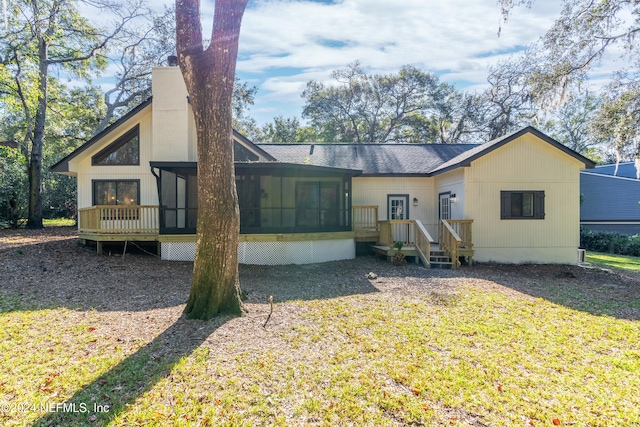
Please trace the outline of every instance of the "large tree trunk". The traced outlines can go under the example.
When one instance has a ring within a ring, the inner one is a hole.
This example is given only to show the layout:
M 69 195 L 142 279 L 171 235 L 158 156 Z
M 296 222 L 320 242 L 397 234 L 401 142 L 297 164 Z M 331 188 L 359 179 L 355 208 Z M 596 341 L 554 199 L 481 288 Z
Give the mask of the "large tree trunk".
M 198 0 L 176 0 L 177 44 L 179 62 L 188 90 L 196 124 L 198 143 L 198 214 L 196 254 L 190 294 L 184 311 L 188 318 L 209 319 L 220 313 L 241 314 L 243 309 L 240 294 L 237 253 L 239 229 L 239 213 L 234 171 L 232 133 L 232 96 L 240 26 L 247 0 L 216 0 L 213 32 L 210 46 L 204 51 L 202 44 L 202 35 Z
M 37 109 L 35 117 L 35 121 L 31 141 L 32 145 L 30 155 L 28 168 L 29 184 L 29 203 L 27 227 L 35 229 L 43 228 L 42 215 L 42 198 L 41 194 L 42 172 L 42 155 L 45 133 L 47 103 L 48 57 L 46 40 L 41 36 L 39 40 L 39 88 Z

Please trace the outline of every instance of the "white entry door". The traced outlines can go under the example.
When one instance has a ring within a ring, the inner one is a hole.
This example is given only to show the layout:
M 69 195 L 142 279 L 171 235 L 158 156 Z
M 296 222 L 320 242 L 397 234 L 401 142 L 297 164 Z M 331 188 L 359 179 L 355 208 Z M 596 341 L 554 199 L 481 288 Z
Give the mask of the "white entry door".
M 409 218 L 408 203 L 409 195 L 388 195 L 388 220 L 403 220 Z
M 446 220 L 451 219 L 451 208 L 450 199 L 451 193 L 447 192 L 448 193 L 441 193 L 439 196 L 439 219 L 444 219 Z
M 405 220 L 409 219 L 409 195 L 388 195 L 388 216 L 389 220 Z M 401 241 L 407 244 L 412 241 L 411 238 L 410 226 L 407 224 L 394 224 L 392 227 L 392 241 Z

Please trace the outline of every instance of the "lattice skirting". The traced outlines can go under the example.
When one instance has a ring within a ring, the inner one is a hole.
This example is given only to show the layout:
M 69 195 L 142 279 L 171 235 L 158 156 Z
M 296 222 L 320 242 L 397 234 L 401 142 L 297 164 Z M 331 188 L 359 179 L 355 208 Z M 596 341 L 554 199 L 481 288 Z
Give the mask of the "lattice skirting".
M 173 242 L 169 243 L 165 242 L 161 242 L 161 259 L 165 260 L 178 261 L 193 261 L 195 257 L 195 242 Z
M 308 241 L 274 242 L 240 242 L 238 249 L 239 262 L 243 264 L 268 265 L 307 264 L 355 258 L 355 241 L 351 239 Z M 195 254 L 195 242 L 166 243 L 161 242 L 161 255 L 163 260 L 184 261 L 193 261 Z

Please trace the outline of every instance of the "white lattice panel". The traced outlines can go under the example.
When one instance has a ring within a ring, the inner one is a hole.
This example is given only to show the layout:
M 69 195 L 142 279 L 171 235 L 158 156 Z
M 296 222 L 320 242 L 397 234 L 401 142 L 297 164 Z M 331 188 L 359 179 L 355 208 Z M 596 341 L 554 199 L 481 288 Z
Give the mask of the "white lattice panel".
M 306 241 L 304 242 L 241 242 L 239 245 L 239 262 L 244 264 L 267 265 L 306 264 L 313 263 L 313 242 Z
M 165 260 L 178 261 L 193 261 L 195 257 L 195 242 L 178 242 L 170 243 L 162 242 L 161 245 L 161 259 Z
M 307 264 L 355 258 L 355 244 L 353 239 L 342 239 L 338 240 L 306 241 L 280 242 L 240 242 L 238 248 L 239 262 L 243 264 L 271 265 Z M 163 260 L 182 261 L 193 261 L 195 256 L 195 242 L 186 243 L 162 243 L 161 250 L 161 256 Z
M 239 246 L 239 262 L 245 264 L 270 265 L 305 264 L 324 262 L 338 260 L 355 258 L 355 244 L 353 239 L 342 239 L 338 240 L 332 240 L 293 242 L 241 242 Z

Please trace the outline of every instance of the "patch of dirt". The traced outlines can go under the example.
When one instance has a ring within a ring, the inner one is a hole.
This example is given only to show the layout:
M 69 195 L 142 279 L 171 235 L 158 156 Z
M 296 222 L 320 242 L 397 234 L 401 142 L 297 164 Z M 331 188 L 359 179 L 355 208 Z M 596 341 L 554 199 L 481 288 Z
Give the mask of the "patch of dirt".
M 44 307 L 64 306 L 76 310 L 96 310 L 102 312 L 118 312 L 119 316 L 148 319 L 169 315 L 172 319 L 178 318 L 189 291 L 193 263 L 163 261 L 130 244 L 124 257 L 122 244 L 106 249 L 104 254 L 98 255 L 93 248 L 80 245 L 75 227 L 55 227 L 39 230 L 0 230 L 0 292 L 28 297 L 32 305 Z M 517 265 L 477 264 L 472 267 L 464 266 L 457 270 L 429 269 L 410 263 L 399 267 L 374 256 L 366 256 L 351 260 L 308 265 L 268 266 L 240 266 L 241 286 L 247 298 L 248 317 L 269 311 L 268 299 L 271 294 L 277 304 L 288 301 L 332 298 L 349 295 L 379 292 L 397 295 L 407 295 L 417 292 L 455 292 L 458 286 L 471 284 L 493 288 L 497 286 L 538 297 L 554 298 L 553 291 L 575 288 L 585 295 L 600 295 L 604 297 L 639 299 L 640 293 L 640 274 L 568 265 Z

